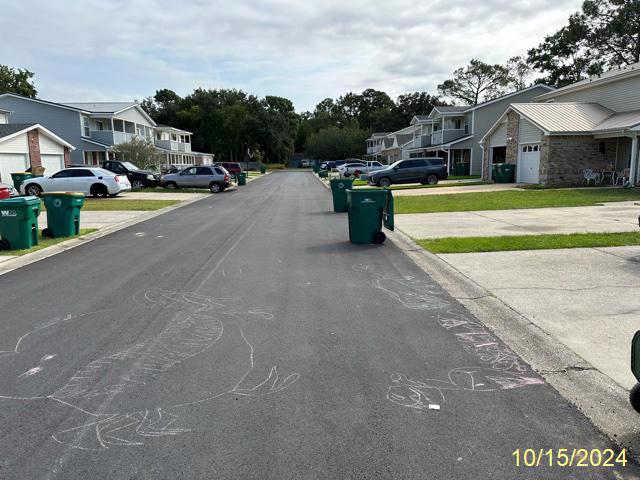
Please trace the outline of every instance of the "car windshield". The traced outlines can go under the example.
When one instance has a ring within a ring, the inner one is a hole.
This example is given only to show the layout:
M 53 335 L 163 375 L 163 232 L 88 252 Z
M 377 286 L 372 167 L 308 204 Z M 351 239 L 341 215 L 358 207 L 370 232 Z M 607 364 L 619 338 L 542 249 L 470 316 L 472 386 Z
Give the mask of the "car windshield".
M 399 165 L 404 161 L 402 160 L 400 160 L 390 165 L 389 164 L 389 168 L 393 168 Z
M 122 165 L 129 170 L 141 170 L 136 165 L 130 162 L 122 162 Z

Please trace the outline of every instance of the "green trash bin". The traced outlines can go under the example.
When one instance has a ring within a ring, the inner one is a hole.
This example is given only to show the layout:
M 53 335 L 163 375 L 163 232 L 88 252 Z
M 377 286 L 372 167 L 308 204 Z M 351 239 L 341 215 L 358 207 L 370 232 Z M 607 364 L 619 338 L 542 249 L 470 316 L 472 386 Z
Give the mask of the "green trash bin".
M 16 190 L 20 191 L 20 187 L 21 185 L 24 181 L 34 177 L 33 173 L 27 172 L 18 172 L 14 173 L 11 173 L 12 180 L 15 188 Z
M 42 194 L 47 212 L 47 221 L 48 227 L 42 231 L 43 236 L 52 238 L 76 236 L 80 234 L 80 211 L 84 204 L 85 200 L 84 194 L 76 192 L 51 192 Z
M 265 174 L 266 172 L 266 167 L 265 165 L 261 165 L 260 168 L 260 172 L 261 174 Z
M 22 249 L 28 249 L 38 244 L 38 218 L 41 206 L 39 198 L 29 196 L 12 198 L 0 201 L 0 248 L 13 250 Z
M 246 184 L 246 174 L 241 172 L 237 174 L 237 182 L 239 186 L 247 185 Z
M 333 204 L 334 212 L 340 213 L 341 212 L 347 212 L 347 189 L 351 189 L 353 185 L 353 179 L 331 179 L 330 184 L 332 192 L 333 200 Z
M 513 164 L 504 163 L 503 165 L 502 163 L 502 183 L 513 183 L 514 179 L 515 165 Z
M 312 169 L 313 167 L 313 172 L 317 174 L 319 173 L 320 169 L 319 165 L 315 164 L 313 164 Z
M 394 230 L 394 211 L 392 190 L 386 189 L 361 189 L 359 190 L 347 190 L 347 201 L 349 229 L 349 237 L 351 242 L 357 244 L 382 244 L 387 237 L 382 231 L 383 225 L 390 230 Z
M 492 167 L 492 175 L 491 179 L 496 183 L 501 183 L 502 173 L 501 164 L 493 164 Z
M 321 170 L 318 172 L 318 176 L 321 178 L 327 178 L 328 176 L 328 171 L 326 170 Z
M 454 163 L 453 174 L 455 176 L 463 176 L 464 174 L 464 165 L 461 163 L 456 163 L 455 165 Z

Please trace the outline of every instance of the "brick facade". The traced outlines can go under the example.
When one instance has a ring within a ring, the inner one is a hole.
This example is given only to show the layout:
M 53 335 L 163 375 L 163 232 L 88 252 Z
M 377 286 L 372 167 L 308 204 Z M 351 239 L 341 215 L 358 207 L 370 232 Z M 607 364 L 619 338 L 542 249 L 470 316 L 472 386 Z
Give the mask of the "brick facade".
M 28 145 L 31 168 L 43 166 L 42 165 L 40 149 L 39 133 L 37 129 L 34 129 L 27 132 Z
M 482 179 L 484 181 L 491 181 L 491 167 L 489 155 L 491 150 L 490 143 L 489 139 L 486 139 L 482 145 L 483 146 Z
M 590 136 L 544 136 L 540 159 L 540 184 L 555 186 L 569 186 L 583 184 L 583 169 L 606 170 L 614 170 L 616 163 L 616 139 L 595 139 Z M 604 153 L 600 152 L 603 147 Z

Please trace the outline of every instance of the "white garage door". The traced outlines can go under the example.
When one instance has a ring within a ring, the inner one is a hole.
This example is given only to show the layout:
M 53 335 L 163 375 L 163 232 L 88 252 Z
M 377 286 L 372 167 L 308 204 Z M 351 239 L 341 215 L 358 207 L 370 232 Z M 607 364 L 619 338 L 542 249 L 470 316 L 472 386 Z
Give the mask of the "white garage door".
M 41 159 L 42 165 L 45 169 L 44 175 L 50 176 L 56 173 L 64 168 L 64 163 L 62 155 L 57 155 L 47 154 L 45 155 L 41 155 Z
M 518 167 L 518 183 L 531 183 L 535 184 L 539 183 L 540 145 L 526 145 L 521 147 L 520 157 Z
M 11 177 L 11 173 L 24 172 L 28 167 L 27 154 L 20 154 L 0 153 L 0 177 L 3 183 L 14 185 Z

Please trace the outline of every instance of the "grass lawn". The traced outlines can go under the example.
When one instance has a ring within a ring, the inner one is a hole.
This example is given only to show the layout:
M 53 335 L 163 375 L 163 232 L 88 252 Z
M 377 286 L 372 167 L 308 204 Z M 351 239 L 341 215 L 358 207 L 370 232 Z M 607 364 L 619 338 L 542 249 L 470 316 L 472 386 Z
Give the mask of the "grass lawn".
M 566 188 L 562 189 L 500 191 L 495 192 L 469 193 L 422 196 L 400 196 L 395 199 L 395 212 L 399 214 L 406 213 L 423 213 L 511 209 L 557 207 L 588 206 L 596 205 L 606 202 L 612 202 L 640 200 L 640 191 L 634 189 L 616 188 L 595 188 L 575 189 Z
M 146 188 L 138 189 L 130 191 L 134 193 L 142 192 L 143 193 L 197 193 L 201 194 L 206 193 L 210 193 L 209 189 L 205 188 L 200 189 L 196 188 L 181 188 L 173 190 L 160 187 L 151 188 L 153 187 Z
M 454 175 L 449 175 L 447 179 L 448 180 L 463 180 L 480 179 L 481 175 L 458 176 Z
M 536 250 L 570 248 L 607 247 L 619 246 L 640 245 L 640 232 L 593 233 L 559 234 L 529 235 L 486 237 L 453 237 L 417 240 L 417 244 L 434 253 L 459 253 L 525 250 Z
M 0 255 L 5 255 L 20 256 L 40 250 L 53 245 L 57 244 L 75 237 L 46 238 L 41 236 L 39 233 L 38 245 L 31 248 L 32 249 L 14 250 L 8 250 L 0 251 Z M 80 236 L 87 235 L 98 230 L 94 228 L 89 228 L 87 229 L 80 229 Z
M 107 198 L 86 198 L 82 211 L 149 211 L 158 210 L 181 202 L 178 200 L 134 200 Z M 45 211 L 44 203 L 42 203 L 42 211 Z

